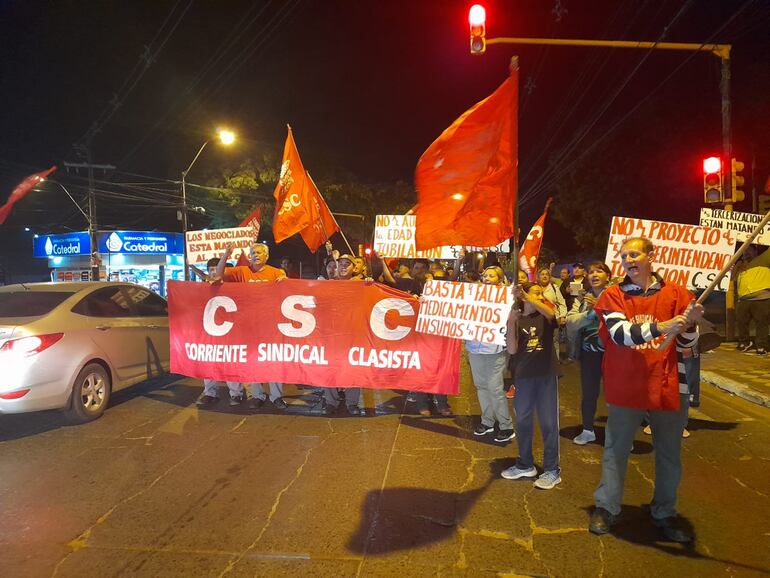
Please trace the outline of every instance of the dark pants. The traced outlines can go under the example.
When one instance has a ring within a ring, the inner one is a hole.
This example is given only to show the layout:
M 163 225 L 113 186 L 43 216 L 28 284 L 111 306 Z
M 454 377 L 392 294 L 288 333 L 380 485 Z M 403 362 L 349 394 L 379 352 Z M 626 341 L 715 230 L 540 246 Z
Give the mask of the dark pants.
M 689 405 L 693 407 L 699 407 L 700 403 L 700 356 L 696 354 L 696 355 L 684 359 L 685 373 L 689 391 Z
M 532 446 L 534 427 L 534 415 L 536 410 L 542 434 L 544 447 L 543 470 L 559 472 L 559 425 L 558 378 L 554 376 L 541 378 L 516 378 L 516 394 L 514 398 L 514 406 L 516 414 L 516 429 L 519 451 L 519 456 L 516 462 L 516 467 L 522 469 L 531 469 L 534 465 Z
M 448 399 L 447 394 L 430 394 L 422 392 L 412 392 L 412 394 L 419 410 L 430 408 L 430 397 L 432 397 L 434 403 L 438 410 L 449 408 Z
M 583 429 L 590 431 L 594 430 L 594 423 L 602 376 L 602 366 L 603 352 L 581 351 L 580 356 L 581 384 L 582 394 L 581 409 L 582 413 Z
M 758 348 L 768 349 L 768 331 L 770 324 L 770 299 L 747 301 L 738 300 L 736 304 L 736 318 L 739 342 L 747 344 L 750 340 L 750 323 L 753 318 L 755 322 L 756 336 L 755 343 Z

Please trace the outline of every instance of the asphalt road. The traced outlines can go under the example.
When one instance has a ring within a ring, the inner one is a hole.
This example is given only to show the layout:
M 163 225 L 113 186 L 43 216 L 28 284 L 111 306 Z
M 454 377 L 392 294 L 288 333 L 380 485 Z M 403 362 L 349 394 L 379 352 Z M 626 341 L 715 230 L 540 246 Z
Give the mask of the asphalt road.
M 451 401 L 457 418 L 424 418 L 403 411 L 404 395 L 393 391 L 366 391 L 367 417 L 328 417 L 307 414 L 311 393 L 287 386 L 288 416 L 269 407 L 256 414 L 223 401 L 212 409 L 200 410 L 193 404 L 201 388 L 199 380 L 170 378 L 114 394 L 111 406 L 100 420 L 83 426 L 67 427 L 56 412 L 0 417 L 0 575 L 12 577 L 165 576 L 610 576 L 749 576 L 770 574 L 770 411 L 704 385 L 702 408 L 691 411 L 691 437 L 684 442 L 680 510 L 693 525 L 698 539 L 692 548 L 659 541 L 643 507 L 652 495 L 653 463 L 651 439 L 639 431 L 628 473 L 623 517 L 612 535 L 597 537 L 587 532 L 587 513 L 600 472 L 601 445 L 572 445 L 579 420 L 579 396 L 576 367 L 569 365 L 561 384 L 562 484 L 549 491 L 535 490 L 530 481 L 506 481 L 498 473 L 513 462 L 517 444 L 496 445 L 468 434 L 479 412 L 465 365 L 461 395 Z

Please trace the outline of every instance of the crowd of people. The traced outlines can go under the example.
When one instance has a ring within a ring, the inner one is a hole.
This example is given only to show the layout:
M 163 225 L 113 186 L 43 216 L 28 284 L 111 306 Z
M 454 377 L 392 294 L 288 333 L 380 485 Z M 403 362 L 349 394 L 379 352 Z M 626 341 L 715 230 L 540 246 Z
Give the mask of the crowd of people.
M 653 271 L 654 247 L 645 237 L 625 240 L 620 256 L 625 276 L 613 280 L 608 266 L 600 261 L 555 269 L 554 264 L 537 269 L 532 280 L 520 269 L 514 284 L 492 254 L 461 253 L 455 262 L 386 260 L 374 253 L 368 258 L 335 252 L 329 247 L 321 280 L 381 282 L 419 297 L 430 279 L 513 286 L 516 303 L 508 319 L 507 346 L 468 341 L 464 342 L 482 416 L 472 433 L 478 437 L 491 436 L 494 442 L 505 443 L 516 437 L 519 455 L 514 465 L 501 473 L 505 479 L 533 479 L 536 488 L 549 489 L 562 482 L 559 460 L 559 380 L 563 363 L 578 362 L 581 388 L 580 432 L 572 441 L 579 446 L 596 442 L 595 421 L 602 382 L 608 407 L 601 480 L 594 495 L 596 506 L 591 516 L 589 531 L 598 534 L 607 533 L 620 512 L 625 472 L 635 433 L 640 426 L 653 437 L 656 453 L 656 481 L 651 513 L 653 523 L 671 540 L 685 542 L 692 538 L 677 520 L 675 505 L 681 470 L 680 458 L 681 438 L 689 436 L 686 426 L 689 404 L 697 405 L 699 374 L 698 326 L 704 312 L 687 289 L 665 281 Z M 740 350 L 766 354 L 770 296 L 770 250 L 761 255 L 751 252 L 735 273 L 738 281 Z M 286 277 L 287 271 L 268 265 L 269 248 L 256 242 L 251 248 L 249 267 L 229 267 L 230 249 L 220 258 L 209 261 L 207 280 L 212 283 L 231 282 L 276 281 Z M 317 402 L 324 414 L 364 415 L 360 388 L 316 388 Z M 408 391 L 407 400 L 422 415 L 452 416 L 447 396 Z M 261 384 L 252 384 L 249 407 L 258 410 L 268 399 L 278 410 L 288 409 L 279 383 L 269 383 L 267 394 Z M 542 473 L 538 474 L 532 449 L 536 413 L 543 441 Z M 199 406 L 218 402 L 216 381 L 205 380 Z M 245 402 L 245 385 L 227 382 L 232 406 Z M 754 341 L 748 338 L 748 320 L 756 320 L 757 332 Z M 676 342 L 668 348 L 666 339 Z

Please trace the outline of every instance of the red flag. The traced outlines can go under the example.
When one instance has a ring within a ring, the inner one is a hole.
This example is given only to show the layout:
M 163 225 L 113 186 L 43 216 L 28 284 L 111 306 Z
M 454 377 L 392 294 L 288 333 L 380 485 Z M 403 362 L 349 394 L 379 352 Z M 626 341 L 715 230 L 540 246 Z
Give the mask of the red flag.
M 310 210 L 311 214 L 311 225 L 299 232 L 311 252 L 315 253 L 319 247 L 327 241 L 333 233 L 340 231 L 340 228 L 309 174 L 308 175 L 312 189 L 311 195 L 312 197 Z
M 527 237 L 524 241 L 519 252 L 519 263 L 520 267 L 527 275 L 530 281 L 535 281 L 536 267 L 537 261 L 542 244 L 544 229 L 544 225 L 549 207 L 553 198 L 549 198 L 546 203 L 543 214 L 541 216 L 532 227 Z
M 273 232 L 276 244 L 310 226 L 313 222 L 311 210 L 314 205 L 312 194 L 313 186 L 304 168 L 295 144 L 291 128 L 288 126 L 288 134 L 285 145 L 280 175 L 274 194 L 276 205 L 273 223 Z
M 416 211 L 416 250 L 425 250 L 446 245 L 494 246 L 513 235 L 513 213 L 517 189 L 517 143 L 516 130 L 518 87 L 518 69 L 513 69 L 510 76 L 494 93 L 465 112 L 430 145 L 418 162 L 415 177 L 418 199 Z
M 239 227 L 252 227 L 254 234 L 254 240 L 258 237 L 261 225 L 261 207 L 257 206 L 239 225 Z
M 240 267 L 241 266 L 250 267 L 250 262 L 244 250 L 241 250 L 241 252 L 238 257 L 236 264 L 236 266 Z
M 20 200 L 41 181 L 56 170 L 57 166 L 52 166 L 51 168 L 28 176 L 19 183 L 12 192 L 7 201 L 0 209 L 0 224 L 3 224 L 9 215 L 14 204 Z

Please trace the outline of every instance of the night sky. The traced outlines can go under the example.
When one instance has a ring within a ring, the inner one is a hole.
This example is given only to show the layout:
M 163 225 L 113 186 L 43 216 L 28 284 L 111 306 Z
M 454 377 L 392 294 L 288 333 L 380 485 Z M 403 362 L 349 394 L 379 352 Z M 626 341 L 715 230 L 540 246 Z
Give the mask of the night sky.
M 518 53 L 521 65 L 520 128 L 520 186 L 523 228 L 537 217 L 549 193 L 548 179 L 533 189 L 540 175 L 560 169 L 547 163 L 561 147 L 575 143 L 575 155 L 598 140 L 623 142 L 632 156 L 637 136 L 648 146 L 659 138 L 662 149 L 675 141 L 681 153 L 674 158 L 692 200 L 661 211 L 659 218 L 695 222 L 702 198 L 700 160 L 721 150 L 718 58 L 706 54 L 528 46 L 491 46 L 481 58 L 469 55 L 467 13 L 471 2 L 448 0 L 275 0 L 271 2 L 236 0 L 73 1 L 1 0 L 0 33 L 4 47 L 0 59 L 0 196 L 3 200 L 22 176 L 64 160 L 79 161 L 72 147 L 101 119 L 92 146 L 93 162 L 116 165 L 121 172 L 176 179 L 215 127 L 228 124 L 242 137 L 237 151 L 208 150 L 193 171 L 203 176 L 233 157 L 282 151 L 286 122 L 291 124 L 306 167 L 312 171 L 346 170 L 364 181 L 411 181 L 418 156 L 460 113 L 490 93 L 506 76 L 510 56 Z M 750 163 L 754 154 L 760 191 L 770 170 L 768 102 L 770 87 L 770 3 L 766 0 L 582 0 L 498 0 L 485 2 L 488 16 L 487 35 L 734 43 L 732 77 L 734 149 Z M 25 225 L 52 230 L 61 220 L 25 198 L 2 229 L 5 239 Z M 663 161 L 644 153 L 634 162 L 665 195 L 665 182 L 655 182 Z M 562 226 L 553 225 L 551 243 L 558 248 L 570 239 Z M 642 100 L 643 104 L 608 136 L 606 131 Z M 142 75 L 144 48 L 154 57 Z M 117 94 L 123 99 L 116 111 L 108 104 Z M 626 84 L 613 101 L 608 102 L 616 87 Z M 660 81 L 681 65 L 663 86 Z

